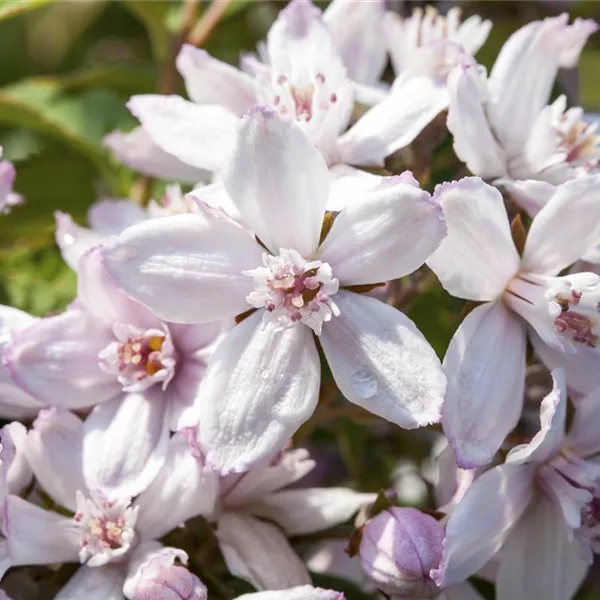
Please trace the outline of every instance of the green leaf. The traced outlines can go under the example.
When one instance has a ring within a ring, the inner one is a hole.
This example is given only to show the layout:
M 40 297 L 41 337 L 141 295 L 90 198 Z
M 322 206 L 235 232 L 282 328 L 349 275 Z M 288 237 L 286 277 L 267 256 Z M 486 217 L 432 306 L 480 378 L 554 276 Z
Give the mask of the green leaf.
M 52 3 L 52 0 L 2 0 L 0 3 L 0 21 L 3 20 L 12 18 L 35 9 L 41 8 Z
M 151 44 L 153 55 L 156 62 L 161 62 L 167 57 L 169 49 L 171 34 L 168 28 L 168 24 L 169 17 L 173 8 L 173 2 L 168 0 L 155 0 L 151 1 L 133 0 L 125 0 L 122 4 L 138 19 L 142 22 L 147 31 Z
M 64 143 L 86 157 L 102 175 L 109 187 L 116 193 L 118 188 L 114 170 L 107 151 L 101 145 L 103 136 L 112 130 L 134 122 L 119 96 L 107 90 L 97 89 L 87 90 L 76 95 L 65 94 L 56 80 L 39 78 L 28 80 L 0 89 L 0 124 L 29 129 L 47 135 Z
M 128 96 L 136 94 L 152 93 L 156 90 L 157 74 L 156 66 L 149 64 L 133 63 L 129 64 L 112 64 L 78 70 L 57 80 L 65 92 L 94 87 L 114 90 Z

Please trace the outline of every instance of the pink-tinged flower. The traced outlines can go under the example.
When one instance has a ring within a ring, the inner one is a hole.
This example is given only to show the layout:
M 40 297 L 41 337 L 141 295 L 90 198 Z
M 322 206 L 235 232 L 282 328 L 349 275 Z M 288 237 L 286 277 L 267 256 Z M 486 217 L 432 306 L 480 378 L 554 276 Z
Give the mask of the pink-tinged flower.
M 120 291 L 105 271 L 99 256 L 99 247 L 87 252 L 78 263 L 78 298 L 65 313 L 40 320 L 16 335 L 5 351 L 5 358 L 12 377 L 29 394 L 48 405 L 58 405 L 73 409 L 96 406 L 84 424 L 87 432 L 84 453 L 104 452 L 106 463 L 116 468 L 118 473 L 104 472 L 98 485 L 121 496 L 133 496 L 157 473 L 167 453 L 169 431 L 197 424 L 199 389 L 209 357 L 223 336 L 224 323 L 211 323 L 192 326 L 164 322 Z M 136 439 L 136 453 L 130 453 L 132 431 Z
M 407 175 L 386 179 L 371 193 L 358 193 L 337 216 L 323 241 L 321 235 L 328 200 L 329 178 L 325 161 L 293 122 L 281 120 L 269 109 L 257 107 L 242 121 L 240 135 L 222 180 L 233 204 L 254 234 L 219 212 L 154 219 L 128 229 L 105 248 L 103 260 L 122 289 L 164 318 L 192 324 L 252 311 L 226 338 L 212 357 L 202 388 L 200 436 L 210 463 L 227 472 L 243 470 L 280 450 L 316 407 L 321 372 L 314 334 L 319 340 L 339 388 L 349 400 L 407 429 L 438 421 L 446 380 L 433 350 L 408 317 L 384 303 L 352 291 L 352 286 L 363 286 L 400 277 L 417 269 L 438 245 L 446 232 L 440 206 Z
M 17 386 L 11 377 L 8 367 L 1 360 L 4 350 L 18 333 L 37 323 L 38 319 L 24 312 L 12 307 L 0 305 L 0 416 L 5 419 L 25 419 L 34 417 L 43 405 L 43 404 Z
M 148 176 L 184 183 L 195 184 L 201 181 L 209 181 L 210 173 L 205 170 L 196 168 L 182 161 L 163 150 L 153 142 L 149 135 L 140 126 L 127 133 L 119 131 L 114 131 L 105 137 L 103 141 L 104 145 L 110 149 L 118 160 L 133 169 Z
M 363 528 L 359 551 L 360 563 L 365 573 L 386 596 L 392 600 L 405 600 L 411 598 L 435 598 L 439 600 L 483 600 L 477 591 L 467 583 L 458 582 L 442 591 L 431 578 L 431 573 L 439 567 L 442 556 L 442 544 L 444 537 L 444 527 L 432 517 L 412 508 L 391 507 L 368 521 Z
M 467 165 L 471 172 L 486 179 L 536 179 L 556 183 L 561 183 L 596 168 L 600 154 L 595 126 L 583 122 L 581 109 L 573 108 L 566 110 L 566 100 L 562 95 L 552 104 L 546 107 L 559 67 L 574 67 L 587 38 L 599 28 L 594 21 L 577 19 L 569 26 L 567 14 L 530 23 L 514 33 L 504 45 L 488 79 L 482 67 L 466 64 L 458 66 L 450 73 L 449 86 L 451 99 L 447 125 L 454 137 L 454 148 L 457 154 Z
M 13 187 L 16 174 L 14 166 L 10 161 L 4 160 L 0 160 L 0 215 L 9 213 L 13 207 L 22 204 L 24 201 L 23 197 L 13 191 Z M 0 145 L 0 159 L 3 151 Z
M 490 461 L 508 433 L 516 426 L 522 411 L 527 335 L 543 360 L 549 352 L 560 356 L 574 387 L 583 391 L 598 375 L 588 369 L 598 361 L 600 326 L 600 276 L 589 273 L 556 277 L 560 272 L 600 242 L 600 203 L 598 199 L 600 174 L 563 183 L 532 222 L 521 258 L 512 240 L 509 224 L 501 193 L 478 178 L 468 178 L 439 186 L 434 195 L 443 205 L 449 234 L 427 262 L 448 292 L 455 296 L 483 303 L 475 308 L 463 321 L 451 341 L 444 360 L 448 381 L 442 422 L 460 468 L 472 468 Z
M 258 589 L 281 589 L 310 583 L 310 577 L 305 564 L 296 554 L 287 540 L 288 536 L 308 534 L 322 531 L 346 521 L 361 507 L 375 500 L 375 495 L 355 492 L 346 488 L 303 488 L 283 489 L 299 480 L 314 468 L 315 462 L 310 459 L 307 451 L 299 449 L 284 452 L 265 467 L 256 467 L 242 474 L 232 474 L 220 478 L 220 492 L 217 508 L 213 518 L 216 522 L 219 544 L 231 573 L 249 582 Z
M 128 227 L 145 220 L 149 218 L 194 212 L 199 210 L 196 203 L 184 196 L 178 184 L 166 185 L 165 193 L 159 201 L 151 200 L 146 209 L 127 199 L 120 200 L 106 199 L 97 201 L 89 208 L 87 218 L 90 228 L 77 225 L 67 213 L 55 212 L 56 226 L 56 242 L 60 249 L 64 260 L 73 270 L 77 270 L 79 260 L 83 254 L 93 247 L 106 242 L 113 236 L 119 234 Z
M 529 600 L 533 598 L 564 600 L 572 597 L 585 576 L 594 551 L 600 550 L 600 522 L 598 514 L 600 503 L 600 466 L 588 457 L 600 452 L 600 442 L 597 434 L 600 417 L 600 400 L 598 391 L 584 399 L 577 409 L 569 433 L 565 434 L 566 406 L 567 402 L 563 372 L 553 371 L 554 389 L 542 402 L 540 414 L 540 430 L 531 441 L 510 451 L 504 464 L 487 471 L 474 482 L 447 521 L 443 558 L 440 569 L 432 575 L 439 584 L 447 585 L 464 580 L 483 566 L 494 556 L 500 561 L 496 577 L 496 597 L 500 600 Z
M 25 442 L 25 453 L 39 485 L 56 504 L 75 514 L 71 519 L 29 503 L 9 494 L 5 508 L 6 522 L 10 535 L 7 541 L 10 566 L 79 562 L 83 565 L 59 595 L 59 599 L 81 598 L 84 593 L 93 592 L 98 600 L 110 597 L 122 598 L 119 591 L 125 584 L 134 588 L 141 568 L 154 553 L 159 552 L 173 560 L 177 556 L 184 564 L 188 557 L 181 551 L 162 548 L 156 540 L 194 516 L 210 514 L 213 510 L 218 489 L 214 478 L 190 452 L 189 435 L 185 432 L 176 433 L 169 441 L 164 463 L 153 479 L 146 478 L 145 485 L 137 490 L 135 499 L 114 493 L 114 489 L 126 489 L 127 485 L 118 481 L 119 477 L 129 478 L 131 463 L 138 463 L 138 447 L 131 433 L 125 442 L 129 447 L 129 454 L 114 453 L 110 456 L 96 443 L 94 452 L 86 452 L 87 440 L 84 423 L 66 409 L 42 409 Z M 109 472 L 113 479 L 109 489 L 98 484 Z M 131 599 L 133 590 L 124 587 L 124 595 Z
M 311 587 L 310 585 L 306 585 L 283 590 L 265 592 L 251 593 L 240 596 L 235 600 L 345 600 L 345 596 L 340 592 Z
M 323 156 L 329 167 L 343 164 L 382 166 L 385 157 L 409 143 L 431 119 L 447 106 L 447 92 L 443 93 L 443 102 L 435 92 L 435 85 L 428 79 L 411 81 L 393 100 L 371 110 L 349 129 L 354 101 L 354 89 L 320 10 L 308 0 L 294 0 L 280 12 L 268 34 L 262 62 L 246 57 L 244 64 L 245 72 L 213 58 L 206 52 L 187 45 L 183 46 L 176 63 L 184 79 L 191 102 L 177 96 L 147 95 L 133 96 L 128 105 L 152 140 L 165 151 L 193 166 L 212 171 L 220 171 L 235 139 L 239 118 L 257 102 L 268 105 L 283 118 L 295 121 Z

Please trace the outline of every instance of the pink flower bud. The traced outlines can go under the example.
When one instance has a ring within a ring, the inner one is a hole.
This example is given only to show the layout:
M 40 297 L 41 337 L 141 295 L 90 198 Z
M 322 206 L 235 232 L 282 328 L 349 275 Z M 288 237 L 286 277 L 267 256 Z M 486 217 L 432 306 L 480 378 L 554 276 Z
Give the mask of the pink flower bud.
M 175 565 L 171 565 L 160 568 L 160 570 L 152 572 L 150 577 L 145 577 L 142 571 L 142 577 L 136 587 L 132 600 L 207 600 L 207 595 L 206 588 L 198 578 L 184 567 Z
M 442 543 L 444 536 L 444 529 L 435 519 L 413 508 L 400 508 L 394 507 L 379 514 L 367 522 L 364 528 L 359 550 L 360 559 L 363 570 L 382 592 L 394 597 L 411 598 L 434 598 L 441 592 L 429 576 L 430 571 L 438 567 L 442 556 Z

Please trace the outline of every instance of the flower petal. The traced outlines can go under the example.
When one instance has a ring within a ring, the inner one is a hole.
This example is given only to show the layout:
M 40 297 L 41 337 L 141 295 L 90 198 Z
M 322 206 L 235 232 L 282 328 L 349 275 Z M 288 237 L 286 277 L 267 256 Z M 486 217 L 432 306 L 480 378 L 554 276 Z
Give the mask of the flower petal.
M 166 458 L 168 449 L 169 432 L 165 419 L 164 392 L 156 385 L 142 392 L 125 394 L 96 407 L 84 422 L 83 463 L 83 473 L 89 489 L 94 490 L 98 489 L 111 498 L 123 499 L 136 496 L 148 486 L 162 467 Z
M 557 187 L 544 181 L 532 180 L 513 181 L 507 180 L 497 180 L 494 184 L 505 189 L 516 203 L 523 207 L 530 216 L 534 217 L 556 192 Z
M 235 139 L 238 117 L 225 108 L 217 105 L 196 105 L 178 96 L 138 95 L 130 99 L 127 106 L 140 121 L 146 132 L 161 149 L 193 167 L 212 171 L 220 169 Z
M 347 521 L 362 507 L 375 501 L 376 494 L 359 493 L 347 488 L 309 488 L 285 490 L 269 494 L 248 508 L 254 514 L 274 522 L 280 526 L 288 536 L 308 534 L 324 530 Z
M 140 126 L 127 133 L 116 131 L 112 132 L 104 138 L 103 142 L 114 154 L 118 160 L 135 170 L 147 176 L 156 177 L 170 181 L 178 181 L 183 183 L 194 184 L 200 181 L 207 181 L 210 175 L 206 170 L 194 167 L 166 152 L 154 142 L 148 133 Z
M 484 598 L 470 582 L 465 582 L 450 586 L 444 589 L 444 592 L 436 600 L 484 600 Z
M 557 369 L 552 372 L 553 384 L 553 389 L 542 401 L 540 411 L 540 429 L 529 443 L 514 447 L 508 454 L 506 459 L 506 463 L 520 464 L 531 462 L 540 464 L 545 462 L 559 450 L 563 443 L 565 434 L 567 395 L 564 371 Z
M 247 224 L 267 247 L 276 254 L 280 248 L 296 249 L 304 258 L 310 258 L 318 246 L 323 218 L 329 194 L 329 178 L 326 162 L 294 122 L 281 120 L 268 108 L 257 106 L 244 117 L 232 157 L 223 173 L 223 182 L 228 193 Z M 297 171 L 302 164 L 302 177 Z
M 532 497 L 534 469 L 534 465 L 502 465 L 482 474 L 467 491 L 464 497 L 451 514 L 446 525 L 446 533 L 443 556 L 440 568 L 431 573 L 434 580 L 441 588 L 461 582 L 478 571 L 499 551 L 507 537 L 527 507 Z
M 503 176 L 506 172 L 506 159 L 503 151 L 496 140 L 488 122 L 481 96 L 480 89 L 483 85 L 482 75 L 477 66 L 471 65 L 459 65 L 450 72 L 447 83 L 450 99 L 447 122 L 447 127 L 454 137 L 453 146 L 456 154 L 467 166 L 472 173 L 487 179 L 492 179 Z
M 448 235 L 426 263 L 435 272 L 445 289 L 452 295 L 470 300 L 485 301 L 493 300 L 500 295 L 519 267 L 520 260 L 512 240 L 509 224 L 501 193 L 476 177 L 468 177 L 455 182 L 442 184 L 436 187 L 434 198 L 441 202 L 448 229 Z
M 600 203 L 599 199 L 600 175 L 592 175 L 567 182 L 557 187 L 555 193 L 541 209 L 534 219 L 529 230 L 523 255 L 523 268 L 533 273 L 555 275 L 600 244 Z M 581 215 L 586 215 L 582 220 Z
M 17 495 L 24 493 L 30 484 L 33 477 L 33 473 L 29 462 L 26 455 L 26 450 L 27 430 L 20 422 L 13 422 L 4 426 L 0 431 L 0 441 L 2 445 L 1 454 L 3 463 L 2 465 L 3 477 L 5 477 L 6 492 Z
M 401 312 L 378 300 L 351 292 L 341 291 L 334 297 L 341 314 L 324 325 L 320 341 L 338 387 L 348 400 L 404 428 L 409 429 L 439 421 L 446 380 L 439 361 L 431 347 L 410 319 Z
M 102 372 L 98 365 L 98 353 L 113 340 L 111 331 L 84 310 L 71 309 L 60 315 L 46 318 L 18 334 L 5 351 L 5 360 L 12 377 L 20 387 L 39 400 L 49 405 L 58 405 L 68 408 L 79 408 L 100 403 L 114 396 L 121 388 L 113 375 Z
M 57 244 L 60 249 L 63 259 L 72 270 L 77 271 L 79 260 L 83 254 L 91 248 L 103 242 L 104 240 L 103 236 L 97 232 L 87 228 L 77 225 L 69 214 L 56 211 L 54 215 L 56 223 L 55 239 Z
M 262 250 L 246 231 L 227 218 L 211 214 L 184 214 L 169 217 L 153 219 L 130 228 L 108 245 L 103 255 L 104 265 L 125 292 L 149 308 L 162 319 L 177 322 L 209 322 L 246 311 L 249 307 L 245 297 L 252 289 L 252 279 L 241 272 L 262 265 Z
M 158 539 L 193 517 L 200 515 L 207 517 L 213 514 L 219 490 L 219 480 L 217 474 L 205 468 L 193 454 L 189 438 L 190 432 L 178 432 L 170 439 L 168 452 L 163 465 L 158 474 L 139 496 L 136 503 L 140 506 L 136 527 L 144 539 Z
M 79 534 L 77 524 L 71 519 L 43 509 L 24 500 L 17 496 L 8 496 L 5 508 L 5 525 L 8 530 L 8 537 L 9 550 L 12 566 L 37 565 L 47 565 L 65 562 L 79 562 Z
M 302 560 L 297 556 L 284 535 L 279 528 L 272 524 L 241 513 L 224 512 L 219 518 L 216 532 L 220 547 L 230 572 L 234 575 L 249 582 L 257 589 L 284 589 L 294 586 L 310 584 L 310 577 Z
M 385 0 L 376 0 L 369 2 L 349 2 L 345 0 L 335 0 L 328 5 L 323 15 L 323 20 L 327 25 L 336 46 L 351 79 L 361 83 L 372 84 L 379 83 L 387 62 L 387 52 L 385 40 L 381 35 L 381 29 L 385 12 Z
M 370 166 L 381 166 L 384 158 L 411 143 L 423 129 L 448 107 L 449 97 L 446 87 L 439 85 L 428 77 L 414 77 L 399 86 L 395 86 L 389 96 L 374 106 L 358 120 L 356 124 L 340 137 L 338 144 L 341 162 Z
M 230 65 L 214 58 L 208 52 L 185 43 L 177 56 L 177 69 L 184 79 L 189 98 L 196 104 L 208 104 L 221 105 L 236 115 L 241 115 L 256 103 L 256 94 L 252 77 Z
M 444 365 L 448 378 L 448 385 L 444 402 L 442 423 L 446 434 L 454 450 L 458 467 L 469 469 L 490 462 L 506 436 L 517 425 L 522 410 L 525 373 L 526 332 L 524 324 L 510 313 L 501 303 L 487 303 L 476 308 L 466 317 L 452 338 L 444 360 Z
M 530 600 L 537 598 L 548 600 L 562 600 L 572 598 L 585 577 L 588 566 L 579 553 L 575 541 L 569 541 L 567 528 L 561 515 L 549 499 L 540 495 L 525 514 L 518 525 L 508 538 L 502 552 L 500 566 L 497 577 L 497 596 L 499 600 Z
M 122 568 L 116 565 L 108 565 L 101 567 L 89 567 L 85 565 L 79 568 L 75 574 L 62 589 L 54 600 L 80 600 L 84 598 L 87 600 L 124 600 L 124 596 L 122 590 L 125 579 L 125 574 Z
M 569 448 L 573 450 L 578 456 L 590 456 L 600 452 L 600 437 L 597 432 L 600 431 L 600 386 L 577 402 L 575 412 L 569 430 L 567 443 Z
M 202 390 L 202 409 L 200 421 L 200 439 L 207 452 L 207 461 L 224 472 L 242 471 L 256 463 L 265 461 L 282 448 L 302 423 L 308 419 L 316 407 L 320 377 L 320 366 L 318 354 L 309 327 L 299 324 L 283 329 L 275 323 L 263 322 L 263 310 L 254 313 L 231 331 L 215 352 L 209 363 Z
M 91 228 L 96 232 L 104 236 L 116 235 L 120 233 L 128 227 L 148 219 L 148 212 L 142 207 L 129 200 L 102 199 L 92 204 L 88 211 L 87 218 Z
M 285 590 L 260 592 L 238 596 L 236 600 L 344 600 L 345 596 L 340 592 L 307 586 L 300 586 Z
M 70 412 L 64 409 L 49 408 L 41 411 L 27 435 L 25 446 L 26 455 L 37 480 L 46 493 L 61 506 L 73 512 L 76 512 L 76 492 L 87 488 L 83 477 L 82 462 L 83 436 L 83 424 L 80 419 Z
M 441 205 L 432 199 L 429 193 L 407 183 L 402 176 L 387 178 L 373 191 L 364 193 L 348 204 L 336 218 L 331 229 L 319 251 L 319 258 L 331 265 L 334 275 L 344 285 L 356 285 L 383 282 L 404 276 L 418 269 L 439 245 L 446 232 L 446 228 Z

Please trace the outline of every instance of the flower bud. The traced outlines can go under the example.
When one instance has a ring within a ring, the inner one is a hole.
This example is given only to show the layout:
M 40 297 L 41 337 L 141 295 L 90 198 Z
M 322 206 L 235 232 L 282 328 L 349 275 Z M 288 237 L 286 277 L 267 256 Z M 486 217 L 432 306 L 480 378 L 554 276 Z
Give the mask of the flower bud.
M 403 508 L 393 507 L 380 513 L 365 524 L 359 550 L 360 559 L 363 570 L 382 592 L 393 597 L 410 598 L 434 598 L 441 592 L 429 576 L 430 571 L 438 567 L 442 556 L 442 543 L 444 536 L 444 529 L 435 519 L 413 508 Z
M 207 589 L 198 578 L 185 567 L 172 564 L 167 566 L 151 565 L 152 559 L 146 572 L 142 569 L 141 576 L 136 585 L 132 600 L 207 600 Z

